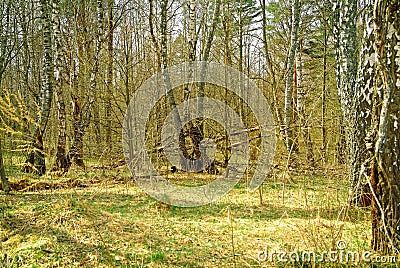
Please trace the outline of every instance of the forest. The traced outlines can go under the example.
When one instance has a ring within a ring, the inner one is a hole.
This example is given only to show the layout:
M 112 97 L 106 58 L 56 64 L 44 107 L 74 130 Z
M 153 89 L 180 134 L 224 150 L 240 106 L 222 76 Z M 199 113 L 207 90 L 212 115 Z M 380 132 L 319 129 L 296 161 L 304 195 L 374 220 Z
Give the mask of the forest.
M 400 130 L 400 0 L 31 0 L 0 0 L 0 267 L 385 267 L 398 267 L 400 260 Z

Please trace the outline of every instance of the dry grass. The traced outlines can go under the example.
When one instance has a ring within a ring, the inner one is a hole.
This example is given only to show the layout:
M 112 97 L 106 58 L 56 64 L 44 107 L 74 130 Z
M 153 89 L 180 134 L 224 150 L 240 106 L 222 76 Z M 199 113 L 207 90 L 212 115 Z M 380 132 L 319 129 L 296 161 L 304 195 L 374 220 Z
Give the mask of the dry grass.
M 258 262 L 258 253 L 266 248 L 273 250 L 295 251 L 314 250 L 318 252 L 334 248 L 338 240 L 346 241 L 349 249 L 362 251 L 369 247 L 369 214 L 367 209 L 354 208 L 342 210 L 347 196 L 346 183 L 342 177 L 331 174 L 317 173 L 290 175 L 290 179 L 283 178 L 277 169 L 262 187 L 264 205 L 260 205 L 259 192 L 247 193 L 245 182 L 240 183 L 226 196 L 212 205 L 195 208 L 178 208 L 162 204 L 146 195 L 129 178 L 123 170 L 116 173 L 111 170 L 99 177 L 98 172 L 88 173 L 87 182 L 94 179 L 95 183 L 80 189 L 78 184 L 71 188 L 16 192 L 12 195 L 1 195 L 0 207 L 1 223 L 0 236 L 4 253 L 3 266 L 10 267 L 179 267 L 266 267 L 278 263 Z M 289 263 L 279 266 L 291 266 L 295 264 Z

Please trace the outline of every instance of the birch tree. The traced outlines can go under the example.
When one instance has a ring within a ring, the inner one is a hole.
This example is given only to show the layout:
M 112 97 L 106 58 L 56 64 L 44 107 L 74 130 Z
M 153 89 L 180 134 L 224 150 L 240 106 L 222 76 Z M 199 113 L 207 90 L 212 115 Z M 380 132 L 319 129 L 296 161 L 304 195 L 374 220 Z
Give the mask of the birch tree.
M 372 160 L 371 171 L 369 182 L 373 197 L 372 208 L 372 248 L 383 253 L 398 254 L 400 247 L 400 183 L 399 179 L 400 175 L 400 134 L 399 127 L 400 105 L 400 5 L 398 0 L 376 0 L 374 11 L 374 25 L 369 24 L 368 30 L 375 33 L 375 42 L 369 42 L 368 61 L 364 64 L 367 66 L 373 63 L 376 69 L 373 78 L 369 72 L 365 72 L 365 80 L 370 81 L 364 88 L 363 94 L 373 101 L 373 110 L 371 129 L 368 138 L 367 148 L 371 152 Z M 371 84 L 378 83 L 378 85 Z
M 61 39 L 61 34 L 59 13 L 60 11 L 59 0 L 53 0 L 53 16 L 52 20 L 53 26 L 53 34 L 55 42 L 55 55 L 54 66 L 55 88 L 55 99 L 57 107 L 58 127 L 58 138 L 57 142 L 56 153 L 55 168 L 62 171 L 67 168 L 66 147 L 66 119 L 65 96 L 63 90 L 63 86 L 65 79 L 65 72 L 63 68 L 62 61 L 64 57 L 64 48 Z
M 45 174 L 46 170 L 45 158 L 43 140 L 49 117 L 53 95 L 53 87 L 54 83 L 53 70 L 53 63 L 52 40 L 51 33 L 52 35 L 52 24 L 50 14 L 51 9 L 49 3 L 44 0 L 39 1 L 41 13 L 41 22 L 43 30 L 43 54 L 42 67 L 43 65 L 42 84 L 39 93 L 39 100 L 38 104 L 39 108 L 39 115 L 36 121 L 37 121 L 33 131 L 33 136 L 32 151 L 29 155 L 27 161 L 28 167 L 24 170 L 29 171 L 33 170 L 39 175 Z
M 295 58 L 296 52 L 298 48 L 298 34 L 300 19 L 300 0 L 293 0 L 292 5 L 292 22 L 291 31 L 290 46 L 288 55 L 287 68 L 287 72 L 285 90 L 285 116 L 284 121 L 285 125 L 286 147 L 290 155 L 293 152 L 297 152 L 298 149 L 294 139 L 293 130 L 293 118 L 294 114 L 293 109 L 293 81 L 295 62 Z
M 358 65 L 357 40 L 357 30 L 356 25 L 358 9 L 357 0 L 339 0 L 334 3 L 334 12 L 336 15 L 336 27 L 334 27 L 336 40 L 337 76 L 337 85 L 342 114 L 346 144 L 346 152 L 347 164 L 349 168 L 351 187 L 355 188 L 359 181 L 361 164 L 361 159 L 358 155 L 357 142 L 354 130 L 362 127 L 356 124 L 355 113 L 355 87 L 357 79 Z

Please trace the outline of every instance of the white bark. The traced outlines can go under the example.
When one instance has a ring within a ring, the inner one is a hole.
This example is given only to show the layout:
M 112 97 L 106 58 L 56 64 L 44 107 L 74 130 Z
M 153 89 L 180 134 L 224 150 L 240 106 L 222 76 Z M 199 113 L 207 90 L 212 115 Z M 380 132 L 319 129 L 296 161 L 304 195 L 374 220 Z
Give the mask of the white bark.
M 298 32 L 300 20 L 300 5 L 299 0 L 293 0 L 292 5 L 292 24 L 290 46 L 288 57 L 287 70 L 286 84 L 285 95 L 285 119 L 284 117 L 286 142 L 287 150 L 289 153 L 297 151 L 297 146 L 295 143 L 293 133 L 293 102 L 293 84 L 294 68 L 295 58 L 296 52 L 298 48 Z

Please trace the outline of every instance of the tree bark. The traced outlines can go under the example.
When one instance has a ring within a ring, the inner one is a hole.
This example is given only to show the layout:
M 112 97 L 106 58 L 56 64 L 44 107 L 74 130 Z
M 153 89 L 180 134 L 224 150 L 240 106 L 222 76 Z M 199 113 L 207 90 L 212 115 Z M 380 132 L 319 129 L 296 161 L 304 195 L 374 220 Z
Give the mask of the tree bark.
M 323 12 L 324 27 L 323 34 L 324 41 L 323 58 L 323 81 L 321 99 L 322 104 L 321 115 L 321 138 L 322 144 L 321 148 L 323 164 L 324 162 L 325 164 L 326 158 L 327 142 L 325 121 L 326 117 L 326 96 L 327 90 L 326 92 L 327 76 L 327 50 L 328 46 L 327 25 L 327 20 L 325 17 L 326 9 L 326 5 L 324 1 Z
M 380 107 L 380 112 L 377 108 L 372 127 L 376 132 L 371 137 L 375 137 L 372 152 L 374 157 L 373 160 L 370 184 L 373 191 L 372 218 L 372 248 L 385 254 L 397 254 L 400 249 L 400 183 L 399 179 L 400 175 L 400 133 L 399 129 L 400 101 L 400 15 L 398 11 L 400 8 L 400 2 L 392 0 L 377 0 L 375 3 L 374 15 L 375 29 L 375 48 L 378 71 L 375 72 L 375 82 L 378 80 L 382 82 L 381 86 L 375 92 L 374 105 Z M 366 93 L 369 93 L 370 88 Z
M 107 46 L 108 44 L 107 54 L 108 58 L 107 67 L 107 78 L 106 85 L 107 83 L 106 100 L 106 109 L 105 113 L 106 121 L 106 143 L 108 147 L 108 151 L 111 153 L 112 149 L 111 120 L 111 103 L 113 88 L 113 57 L 114 57 L 113 53 L 114 27 L 113 16 L 114 0 L 108 0 L 108 41 Z
M 4 192 L 8 193 L 9 192 L 10 192 L 9 184 L 8 183 L 8 179 L 6 178 L 4 165 L 3 161 L 2 150 L 2 142 L 0 137 L 0 172 L 1 180 L 3 187 Z
M 157 71 L 160 71 L 162 67 L 162 59 L 160 50 L 159 46 L 154 30 L 154 6 L 154 0 L 149 0 L 149 24 L 151 39 L 154 46 L 157 57 Z
M 278 104 L 277 90 L 278 86 L 275 70 L 274 65 L 273 67 L 272 60 L 270 54 L 268 42 L 267 37 L 267 21 L 266 4 L 266 0 L 260 0 L 260 4 L 262 9 L 262 37 L 265 56 L 266 61 L 268 69 L 268 72 L 272 80 L 271 83 L 273 97 L 273 101 L 272 105 L 274 109 L 276 117 L 279 127 L 279 131 L 281 135 L 284 135 L 285 129 L 281 110 Z
M 357 78 L 358 64 L 356 19 L 357 21 L 357 0 L 338 0 L 334 6 L 334 11 L 336 15 L 336 22 L 337 28 L 335 26 L 337 62 L 337 85 L 341 107 L 346 145 L 346 161 L 349 170 L 350 182 L 353 188 L 357 185 L 360 175 L 360 168 L 361 164 L 360 160 L 357 156 L 358 151 L 355 151 L 355 142 L 354 130 L 360 126 L 355 125 L 355 87 Z
M 174 109 L 176 105 L 175 97 L 173 92 L 169 74 L 168 71 L 168 59 L 167 36 L 167 30 L 168 26 L 167 23 L 168 19 L 167 18 L 168 0 L 162 0 L 160 4 L 161 10 L 161 23 L 160 27 L 161 35 L 161 51 L 160 49 L 162 68 L 162 72 L 164 84 L 167 92 L 167 103 L 172 109 L 173 116 L 176 130 L 179 131 L 182 129 L 182 120 L 180 115 L 178 109 Z M 186 145 L 183 139 L 180 139 L 179 144 L 180 149 L 183 153 L 187 151 Z M 181 167 L 186 167 L 186 160 L 183 156 L 180 161 Z
M 50 18 L 49 3 L 44 0 L 39 1 L 41 12 L 41 22 L 43 29 L 43 66 L 42 85 L 39 94 L 39 107 L 40 111 L 36 126 L 34 127 L 33 136 L 32 152 L 28 156 L 25 171 L 32 171 L 31 166 L 34 166 L 34 171 L 39 175 L 44 175 L 46 171 L 45 159 L 43 143 L 43 136 L 45 132 L 50 112 L 51 104 L 53 96 L 53 70 L 52 39 L 51 35 L 52 29 L 52 23 Z
M 302 43 L 300 40 L 299 45 L 299 50 L 297 54 L 296 65 L 295 63 L 296 68 L 295 72 L 297 73 L 296 78 L 297 102 L 296 108 L 297 116 L 299 120 L 300 130 L 303 140 L 306 146 L 306 155 L 307 159 L 312 167 L 314 164 L 314 156 L 313 147 L 308 120 L 306 117 L 306 113 L 303 100 L 306 94 L 303 85 L 303 68 L 302 51 L 301 53 L 302 47 Z
M 78 98 L 75 99 L 75 108 L 77 120 L 75 120 L 74 132 L 74 136 L 72 144 L 67 156 L 67 165 L 66 172 L 70 167 L 74 158 L 78 165 L 83 165 L 83 161 L 81 158 L 81 154 L 83 147 L 83 139 L 87 129 L 90 124 L 91 115 L 93 104 L 95 101 L 95 91 L 97 87 L 97 77 L 99 66 L 99 60 L 101 49 L 101 35 L 103 32 L 103 9 L 102 0 L 97 0 L 96 14 L 96 18 L 98 27 L 96 29 L 94 41 L 94 45 L 95 49 L 93 56 L 93 65 L 90 71 L 90 78 L 88 91 L 85 103 L 81 109 L 80 102 Z
M 55 83 L 55 95 L 57 107 L 58 127 L 58 136 L 56 152 L 55 170 L 64 171 L 67 166 L 66 149 L 66 117 L 65 102 L 65 98 L 63 90 L 63 86 L 65 79 L 65 75 L 63 67 L 62 60 L 65 56 L 63 46 L 61 40 L 61 32 L 59 14 L 60 10 L 59 4 L 59 0 L 53 0 L 53 32 L 55 43 L 55 63 L 54 67 Z
M 167 35 L 167 16 L 168 0 L 161 0 L 161 23 L 160 27 L 161 33 L 161 58 L 163 77 L 166 88 L 168 91 L 167 97 L 169 105 L 173 108 L 176 107 L 176 103 L 174 95 L 171 87 L 170 77 L 168 71 L 166 70 L 168 67 L 168 58 Z M 182 122 L 178 111 L 174 108 L 174 118 L 176 125 L 177 129 L 181 129 Z
M 0 43 L 0 86 L 2 85 L 2 81 L 3 75 L 8 65 L 13 57 L 12 56 L 16 48 L 16 30 L 11 22 L 11 7 L 12 1 L 8 1 L 3 3 L 3 5 L 0 11 L 5 20 L 1 25 L 1 31 L 3 35 L 7 35 L 10 37 Z M 3 187 L 3 189 L 7 194 L 10 190 L 8 183 L 8 179 L 6 177 L 3 159 L 3 150 L 1 136 L 0 138 L 0 177 Z
M 290 47 L 288 55 L 287 72 L 285 91 L 285 116 L 284 120 L 285 126 L 286 146 L 289 154 L 296 153 L 298 150 L 298 148 L 294 138 L 293 131 L 293 118 L 294 114 L 293 109 L 293 88 L 295 57 L 298 47 L 298 33 L 300 18 L 300 5 L 299 0 L 293 0 L 292 5 L 292 23 L 291 32 Z

